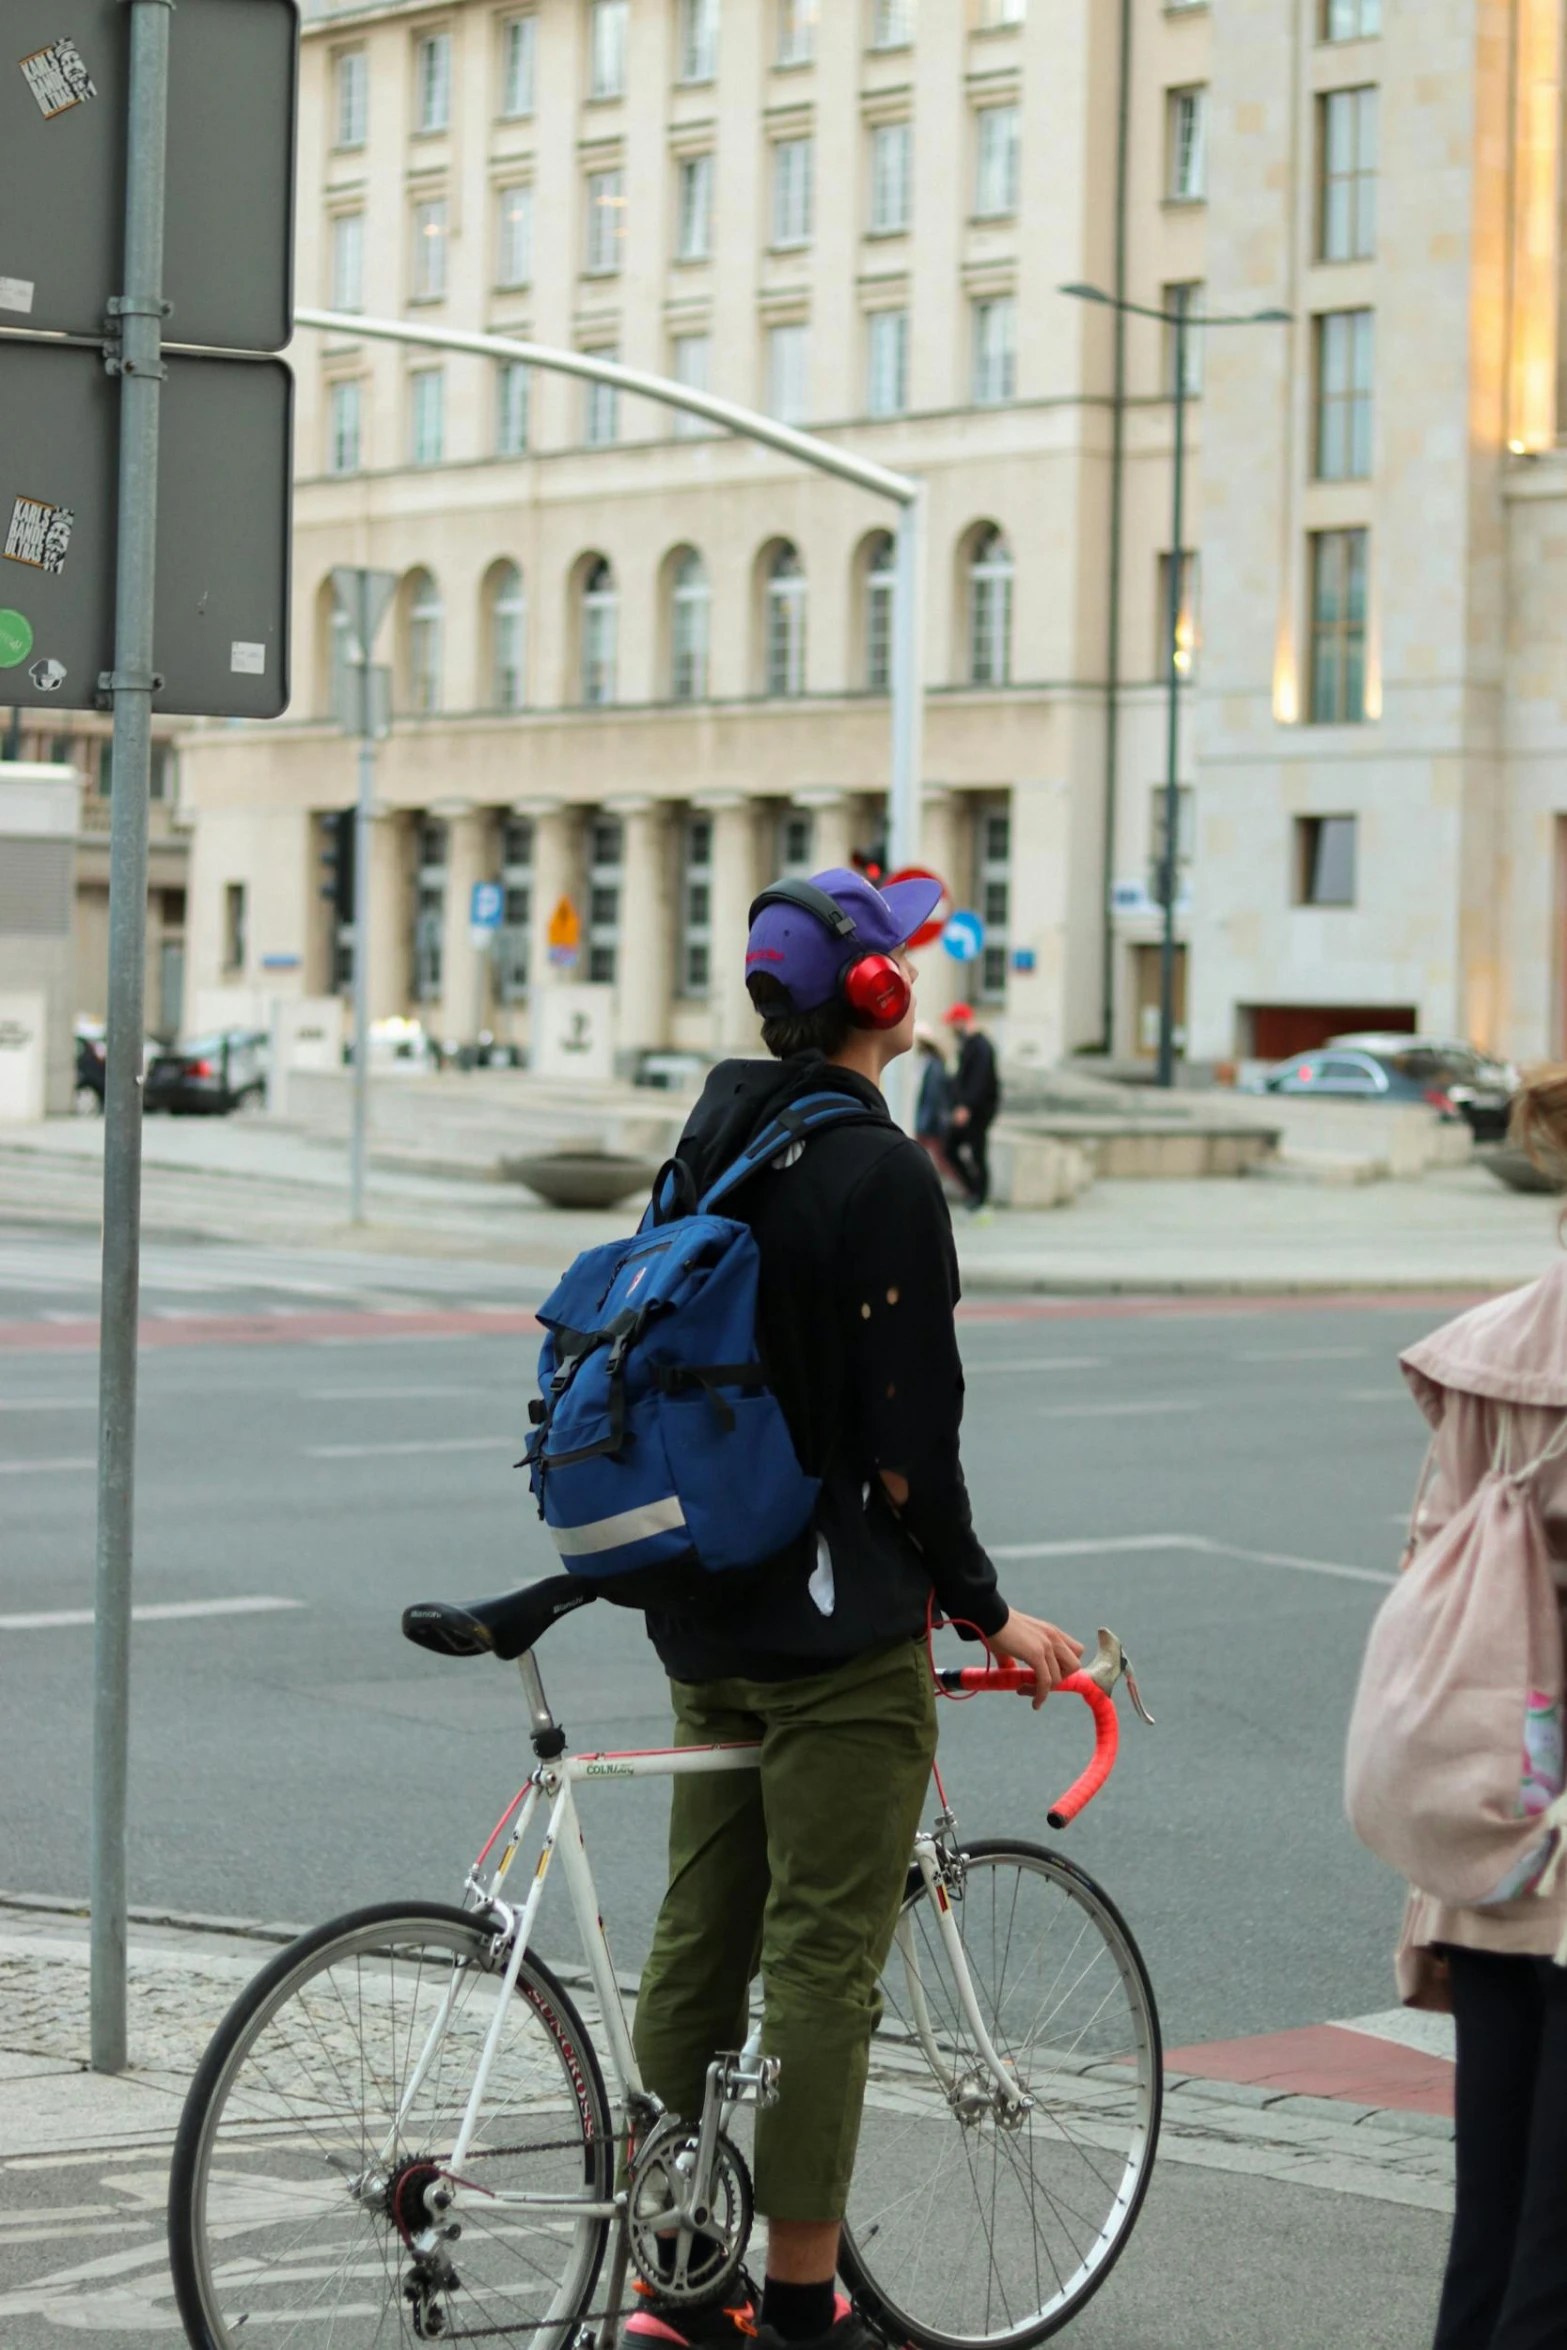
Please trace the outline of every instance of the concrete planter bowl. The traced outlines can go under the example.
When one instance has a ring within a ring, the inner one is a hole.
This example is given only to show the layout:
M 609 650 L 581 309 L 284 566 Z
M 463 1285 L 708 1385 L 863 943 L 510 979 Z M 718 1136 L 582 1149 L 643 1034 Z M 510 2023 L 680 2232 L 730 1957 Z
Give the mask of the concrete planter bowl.
M 634 1156 L 584 1150 L 564 1150 L 521 1158 L 506 1158 L 501 1165 L 505 1179 L 523 1184 L 550 1205 L 571 1209 L 606 1209 L 635 1194 L 647 1194 L 658 1168 L 651 1162 Z

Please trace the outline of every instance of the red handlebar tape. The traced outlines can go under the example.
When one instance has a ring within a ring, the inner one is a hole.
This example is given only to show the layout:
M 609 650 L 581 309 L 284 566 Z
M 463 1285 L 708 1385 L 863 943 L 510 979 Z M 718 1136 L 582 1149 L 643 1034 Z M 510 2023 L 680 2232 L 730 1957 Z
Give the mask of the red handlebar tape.
M 1087 1702 L 1095 1718 L 1095 1753 L 1083 1772 L 1048 1812 L 1048 1824 L 1054 1829 L 1064 1829 L 1103 1787 L 1117 1760 L 1119 1731 L 1117 1711 L 1112 1698 L 1081 1670 L 1064 1677 L 1056 1686 L 1058 1690 L 1075 1692 Z M 996 1692 L 1034 1695 L 1036 1677 L 1030 1668 L 1010 1665 L 986 1668 L 970 1667 L 945 1669 L 939 1676 L 943 1687 L 968 1693 Z

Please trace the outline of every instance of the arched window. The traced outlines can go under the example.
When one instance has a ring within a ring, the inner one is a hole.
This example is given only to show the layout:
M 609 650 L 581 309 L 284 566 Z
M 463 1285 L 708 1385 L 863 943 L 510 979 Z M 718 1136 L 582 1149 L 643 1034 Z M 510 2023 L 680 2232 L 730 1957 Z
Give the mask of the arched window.
M 410 583 L 407 606 L 406 662 L 409 710 L 415 714 L 433 713 L 441 707 L 441 685 L 443 606 L 435 579 L 426 571 L 418 571 Z
M 612 568 L 605 558 L 593 558 L 583 579 L 581 615 L 581 699 L 588 706 L 604 706 L 616 699 L 618 640 L 618 593 Z
M 875 535 L 867 551 L 864 581 L 864 617 L 865 687 L 871 692 L 880 693 L 890 690 L 892 662 L 892 631 L 896 574 L 895 543 L 891 533 L 881 532 Z
M 703 559 L 692 549 L 685 549 L 674 561 L 671 590 L 671 695 L 675 701 L 697 701 L 707 698 L 710 606 L 710 588 Z
M 765 621 L 765 691 L 772 696 L 799 696 L 805 688 L 806 580 L 798 551 L 786 541 L 775 549 L 767 570 Z
M 491 703 L 496 709 L 513 710 L 523 707 L 526 697 L 526 605 L 522 573 L 514 563 L 499 564 L 492 575 L 490 610 Z
M 990 525 L 974 541 L 968 568 L 969 594 L 968 682 L 979 685 L 998 685 L 1010 682 L 1013 561 L 1008 543 L 1000 530 Z

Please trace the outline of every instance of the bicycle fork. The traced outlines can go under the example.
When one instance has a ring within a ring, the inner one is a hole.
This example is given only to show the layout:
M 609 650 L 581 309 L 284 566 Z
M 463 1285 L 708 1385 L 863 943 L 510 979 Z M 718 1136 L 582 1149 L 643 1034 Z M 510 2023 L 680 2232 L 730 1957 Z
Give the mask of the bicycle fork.
M 903 1962 L 914 2025 L 923 2053 L 959 2120 L 977 2118 L 978 2111 L 995 2109 L 1002 2123 L 1017 2128 L 1034 2106 L 995 2047 L 979 2008 L 948 1886 L 953 1870 L 945 1847 L 930 1830 L 920 1830 L 915 1839 L 914 1856 L 930 1900 L 943 1950 L 952 1972 L 959 2007 L 980 2063 L 994 2085 L 995 2097 L 983 2097 L 944 2061 L 926 1999 L 911 1912 L 906 1907 L 895 1933 Z

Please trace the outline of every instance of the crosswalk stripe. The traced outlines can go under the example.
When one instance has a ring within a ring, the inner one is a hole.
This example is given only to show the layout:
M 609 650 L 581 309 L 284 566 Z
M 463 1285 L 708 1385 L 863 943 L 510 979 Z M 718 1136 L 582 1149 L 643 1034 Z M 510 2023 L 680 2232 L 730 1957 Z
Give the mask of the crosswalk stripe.
M 132 1622 L 151 1622 L 259 1614 L 300 1609 L 307 1604 L 297 1599 L 272 1596 L 257 1596 L 184 1602 L 154 1603 L 132 1607 Z M 92 1609 L 76 1609 L 0 1615 L 0 1632 L 51 1628 L 78 1628 L 92 1625 L 96 1619 Z

